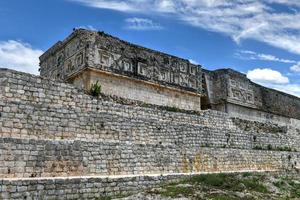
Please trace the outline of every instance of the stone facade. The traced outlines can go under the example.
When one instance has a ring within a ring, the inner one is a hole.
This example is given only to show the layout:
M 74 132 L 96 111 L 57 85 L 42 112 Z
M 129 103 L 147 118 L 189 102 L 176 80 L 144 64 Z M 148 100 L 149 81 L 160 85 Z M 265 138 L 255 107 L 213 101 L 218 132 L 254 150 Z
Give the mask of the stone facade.
M 122 104 L 112 99 L 101 98 L 97 99 L 83 93 L 83 91 L 72 85 L 10 70 L 1 69 L 0 74 L 0 174 L 0 197 L 12 199 L 27 198 L 55 198 L 59 195 L 62 199 L 83 198 L 96 198 L 100 196 L 135 191 L 138 184 L 141 189 L 163 181 L 173 179 L 176 174 L 186 175 L 204 173 L 257 171 L 296 171 L 300 169 L 299 138 L 300 134 L 299 123 L 296 119 L 291 120 L 285 124 L 270 122 L 266 123 L 238 118 L 234 118 L 226 113 L 212 110 L 193 112 L 172 112 L 156 107 L 145 107 L 138 103 L 129 105 Z M 40 193 L 37 188 L 44 191 Z
M 155 51 L 126 42 L 102 32 L 96 32 L 79 29 L 73 32 L 70 36 L 63 41 L 58 43 L 51 48 L 40 57 L 41 75 L 55 79 L 68 81 L 88 90 L 91 84 L 99 81 L 101 85 L 105 85 L 103 92 L 110 95 L 118 95 L 125 98 L 144 101 L 148 103 L 167 106 L 167 105 L 189 110 L 200 110 L 200 96 L 202 93 L 202 79 L 201 66 L 194 65 L 187 60 Z M 162 92 L 160 97 L 157 92 L 152 92 L 145 94 L 145 98 L 140 99 L 141 91 L 149 91 L 149 87 Z M 115 82 L 109 83 L 104 79 L 112 79 L 114 75 L 118 80 L 118 83 Z M 172 99 L 168 102 L 160 101 L 162 97 Z M 187 96 L 191 101 L 181 98 L 176 98 L 179 96 Z M 138 86 L 142 90 L 137 90 Z M 112 73 L 101 73 L 102 72 L 110 72 Z M 102 76 L 98 76 L 100 72 Z M 110 74 L 110 76 L 103 75 Z
M 299 174 L 300 168 L 300 103 L 299 98 L 254 84 L 244 75 L 229 69 L 212 71 L 205 70 L 182 59 L 131 44 L 106 34 L 79 29 L 73 32 L 69 37 L 50 48 L 41 58 L 41 77 L 0 68 L 0 199 L 93 199 L 108 195 L 124 194 L 165 182 L 191 175 L 205 173 L 236 172 L 291 172 Z M 100 80 L 103 93 L 98 99 L 86 94 L 91 85 Z
M 289 125 L 291 118 L 300 119 L 300 101 L 297 97 L 263 87 L 250 81 L 245 75 L 230 69 L 224 69 L 213 71 L 205 70 L 199 65 L 192 64 L 187 60 L 152 50 L 126 42 L 102 32 L 95 32 L 82 29 L 78 29 L 63 41 L 56 44 L 47 51 L 40 57 L 41 75 L 75 84 L 78 87 L 88 90 L 92 84 L 98 81 L 102 86 L 102 92 L 108 95 L 116 95 L 124 98 L 141 101 L 151 104 L 174 107 L 187 110 L 191 110 L 212 109 L 226 112 L 232 116 L 237 117 L 265 122 L 274 122 Z
M 270 122 L 275 121 L 278 123 L 286 124 L 290 123 L 290 118 L 300 119 L 300 99 L 294 96 L 258 85 L 250 81 L 245 75 L 230 69 L 220 69 L 222 70 L 210 71 L 204 70 L 204 79 L 206 83 L 206 92 L 205 96 L 207 97 L 206 103 L 208 107 L 228 113 L 233 116 L 249 119 L 256 121 Z

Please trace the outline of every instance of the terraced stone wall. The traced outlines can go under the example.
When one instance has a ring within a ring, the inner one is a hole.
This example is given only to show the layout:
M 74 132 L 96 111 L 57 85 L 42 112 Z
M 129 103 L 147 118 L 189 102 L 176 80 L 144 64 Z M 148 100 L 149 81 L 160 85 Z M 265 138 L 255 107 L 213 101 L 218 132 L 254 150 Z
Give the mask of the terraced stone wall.
M 71 85 L 31 75 L 9 70 L 1 69 L 0 74 L 0 175 L 2 181 L 1 192 L 2 198 L 15 193 L 17 197 L 23 189 L 31 198 L 35 193 L 27 187 L 16 191 L 7 186 L 18 184 L 32 183 L 55 179 L 54 187 L 59 188 L 55 182 L 67 183 L 67 179 L 77 180 L 80 176 L 95 177 L 136 176 L 159 176 L 163 174 L 185 174 L 209 172 L 223 172 L 299 170 L 300 157 L 299 150 L 299 144 L 300 130 L 292 124 L 286 125 L 248 121 L 244 119 L 232 118 L 226 113 L 209 110 L 191 113 L 157 107 L 145 107 L 140 104 L 126 105 L 111 99 L 96 99 L 85 94 L 80 90 Z M 60 193 L 68 195 L 69 188 L 62 188 Z M 115 194 L 124 190 L 113 186 Z M 119 184 L 119 181 L 112 181 L 112 184 Z M 46 193 L 42 195 L 46 197 L 52 195 Z M 85 183 L 92 179 L 84 179 Z

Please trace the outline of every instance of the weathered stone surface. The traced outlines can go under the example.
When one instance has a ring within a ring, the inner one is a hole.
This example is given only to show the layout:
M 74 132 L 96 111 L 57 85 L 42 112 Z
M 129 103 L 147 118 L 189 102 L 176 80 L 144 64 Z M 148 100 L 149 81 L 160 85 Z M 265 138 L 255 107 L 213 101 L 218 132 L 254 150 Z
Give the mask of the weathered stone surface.
M 131 77 L 174 86 L 194 91 L 202 92 L 201 73 L 201 67 L 193 64 L 187 60 L 149 49 L 123 41 L 117 38 L 101 32 L 90 31 L 82 29 L 78 29 L 63 41 L 56 44 L 40 57 L 41 63 L 41 76 L 50 76 L 56 79 L 66 79 L 75 72 L 85 67 L 90 67 L 125 75 Z
M 186 60 L 142 47 L 128 43 L 112 36 L 99 32 L 78 29 L 62 42 L 57 43 L 40 57 L 41 65 L 41 75 L 60 80 L 64 80 L 86 90 L 90 89 L 91 85 L 97 82 L 102 85 L 102 92 L 109 95 L 117 95 L 124 98 L 128 98 L 153 104 L 176 107 L 189 110 L 200 110 L 200 99 L 202 92 L 202 79 L 201 66 L 195 65 Z
M 207 98 L 206 103 L 206 107 L 210 107 L 214 109 L 229 113 L 232 116 L 248 119 L 266 122 L 273 122 L 285 124 L 290 123 L 290 118 L 300 119 L 300 98 L 278 91 L 261 86 L 250 81 L 245 75 L 231 69 L 221 69 L 214 71 L 203 70 L 206 94 Z M 299 120 L 297 124 L 300 124 Z
M 127 101 L 117 98 L 104 96 L 98 99 L 93 98 L 74 86 L 56 81 L 10 70 L 0 70 L 0 172 L 1 198 L 7 199 L 34 198 L 40 197 L 69 199 L 78 198 L 95 198 L 105 195 L 111 195 L 145 188 L 172 178 L 174 176 L 143 176 L 146 174 L 150 175 L 171 174 L 181 173 L 187 175 L 191 173 L 245 171 L 298 171 L 300 162 L 299 145 L 300 130 L 294 125 L 296 121 L 288 125 L 277 124 L 273 122 L 267 123 L 249 121 L 244 119 L 232 118 L 226 113 L 210 110 L 195 112 L 185 112 L 154 106 L 143 106 L 142 102 Z M 117 175 L 125 175 L 117 180 L 110 177 Z M 99 178 L 75 178 L 81 176 L 94 176 Z M 129 177 L 133 175 L 138 177 Z
M 194 65 L 187 60 L 138 46 L 101 32 L 90 31 L 82 29 L 78 29 L 63 41 L 56 44 L 47 51 L 40 57 L 41 65 L 41 75 L 60 80 L 64 80 L 74 84 L 81 88 L 88 90 L 92 84 L 98 81 L 102 86 L 103 93 L 141 101 L 152 104 L 175 107 L 187 110 L 200 110 L 209 108 L 229 113 L 231 116 L 266 122 L 274 122 L 284 124 L 292 123 L 290 118 L 300 119 L 300 99 L 294 96 L 283 93 L 278 91 L 263 87 L 250 81 L 245 75 L 230 69 L 222 69 L 213 71 L 205 70 L 199 65 Z M 18 88 L 17 93 L 24 94 L 24 89 Z M 45 94 L 38 94 L 42 96 Z

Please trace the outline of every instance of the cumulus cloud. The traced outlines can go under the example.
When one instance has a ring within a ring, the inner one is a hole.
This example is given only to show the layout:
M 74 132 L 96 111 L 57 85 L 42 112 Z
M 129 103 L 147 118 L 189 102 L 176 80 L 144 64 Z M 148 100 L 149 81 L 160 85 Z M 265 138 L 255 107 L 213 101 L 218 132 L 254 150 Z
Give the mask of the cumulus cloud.
M 11 40 L 7 40 L 9 41 L 0 41 L 0 67 L 3 68 L 9 68 L 25 72 L 34 74 L 38 74 L 39 62 L 39 57 L 43 52 L 44 51 L 38 49 L 34 49 L 30 44 L 19 41 Z
M 248 71 L 247 76 L 249 79 L 255 82 L 261 83 L 278 84 L 285 84 L 289 83 L 289 78 L 283 75 L 278 71 L 268 68 L 258 68 L 256 69 L 255 69 Z
M 242 50 L 235 52 L 235 57 L 240 58 L 238 59 L 252 60 L 256 60 L 271 61 L 276 62 L 289 63 L 293 64 L 298 62 L 294 60 L 285 59 L 283 58 L 279 58 L 273 55 L 268 54 L 258 53 L 253 51 L 245 50 Z
M 135 1 L 137 0 L 70 0 L 68 1 L 78 2 L 84 5 L 97 8 L 110 9 L 124 12 L 162 15 L 172 16 L 175 19 L 183 21 L 193 26 L 212 31 L 221 33 L 231 37 L 234 41 L 238 43 L 246 39 L 251 39 L 263 42 L 276 47 L 281 48 L 293 53 L 300 54 L 300 24 L 295 22 L 300 21 L 300 13 L 296 10 L 300 8 L 300 4 L 298 1 L 280 0 L 264 0 L 260 1 L 254 0 L 239 0 L 235 1 L 229 0 L 144 0 Z M 283 11 L 276 10 L 275 4 L 279 4 L 284 7 L 290 8 L 291 7 L 295 8 L 293 12 Z
M 136 18 L 129 18 L 125 20 L 126 24 L 125 28 L 127 29 L 134 30 L 139 30 L 143 31 L 150 30 L 160 30 L 164 28 L 159 24 L 155 22 L 154 22 L 150 19 L 142 18 L 138 18 L 134 17 Z
M 268 68 L 258 68 L 248 71 L 247 76 L 250 80 L 257 83 L 265 86 L 271 88 L 287 93 L 300 97 L 300 84 L 295 83 L 291 83 L 289 79 L 281 73 L 278 71 Z

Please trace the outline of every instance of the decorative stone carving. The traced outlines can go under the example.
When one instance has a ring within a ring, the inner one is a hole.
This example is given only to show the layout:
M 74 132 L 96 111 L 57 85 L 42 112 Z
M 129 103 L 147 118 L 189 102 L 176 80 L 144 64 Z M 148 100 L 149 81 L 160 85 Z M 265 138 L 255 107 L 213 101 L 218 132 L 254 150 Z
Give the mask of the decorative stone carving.
M 170 81 L 170 75 L 169 71 L 162 69 L 160 72 L 159 80 L 161 81 L 168 82 Z
M 188 87 L 188 81 L 189 83 L 188 79 L 187 74 L 181 73 L 180 74 L 180 83 L 179 83 L 181 86 Z
M 246 78 L 245 80 L 239 79 L 229 79 L 230 97 L 239 101 L 243 103 L 254 104 L 254 93 L 253 89 L 250 85 L 249 81 Z
M 162 84 L 187 89 L 198 93 L 202 93 L 202 74 L 200 66 L 193 65 L 187 60 L 186 60 L 131 44 L 114 37 L 101 33 L 82 30 L 77 30 L 65 40 L 56 44 L 41 57 L 41 74 L 48 76 L 49 74 L 54 73 L 53 68 L 57 70 L 55 73 L 60 72 L 61 77 L 65 79 L 72 73 L 77 70 L 81 70 L 85 67 L 94 68 L 128 76 Z
M 126 60 L 123 60 L 122 62 L 124 71 L 131 72 L 133 71 L 132 65 L 130 61 Z
M 151 78 L 151 67 L 148 66 L 144 63 L 139 62 L 138 65 L 138 74 L 145 77 Z
M 100 60 L 101 65 L 102 65 L 106 67 L 110 67 L 110 54 L 108 52 L 101 50 L 99 50 Z
M 81 66 L 83 63 L 83 53 L 79 53 L 76 57 L 76 64 L 77 66 Z

